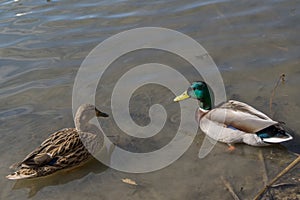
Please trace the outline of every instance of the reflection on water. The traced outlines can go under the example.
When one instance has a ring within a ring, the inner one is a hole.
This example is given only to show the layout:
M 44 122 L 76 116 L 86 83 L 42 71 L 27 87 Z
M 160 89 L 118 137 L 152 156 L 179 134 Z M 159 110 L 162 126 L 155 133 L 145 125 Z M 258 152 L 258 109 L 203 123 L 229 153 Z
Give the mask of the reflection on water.
M 97 174 L 104 172 L 107 168 L 107 167 L 95 159 L 92 159 L 82 167 L 83 166 L 70 170 L 62 171 L 46 177 L 44 177 L 33 179 L 29 179 L 19 180 L 15 182 L 12 189 L 15 190 L 25 188 L 29 189 L 28 196 L 28 197 L 32 197 L 36 195 L 38 191 L 39 191 L 45 187 L 59 185 L 63 185 L 78 179 L 80 179 L 90 174 L 90 173 Z
M 40 179 L 14 182 L 1 178 L 0 185 L 2 189 L 0 199 L 80 199 L 84 198 L 95 199 L 232 199 L 219 177 L 224 176 L 232 185 L 234 190 L 241 199 L 251 199 L 263 186 L 263 166 L 259 156 L 261 150 L 267 170 L 267 177 L 271 179 L 296 157 L 290 151 L 299 152 L 300 109 L 299 98 L 300 71 L 299 66 L 299 4 L 293 0 L 280 1 L 230 1 L 226 0 L 206 1 L 180 0 L 142 1 L 119 0 L 113 1 L 61 1 L 5 0 L 0 3 L 0 115 L 1 137 L 0 144 L 1 158 L 0 173 L 2 177 L 10 173 L 8 167 L 13 163 L 20 160 L 51 133 L 65 127 L 73 127 L 71 108 L 73 83 L 77 71 L 82 61 L 94 47 L 107 38 L 121 31 L 144 26 L 153 26 L 164 27 L 180 31 L 192 37 L 205 47 L 216 63 L 224 79 L 228 99 L 234 99 L 246 102 L 269 115 L 269 96 L 279 75 L 284 72 L 287 76 L 287 81 L 277 89 L 273 101 L 274 119 L 285 122 L 294 134 L 294 140 L 281 146 L 275 146 L 264 148 L 256 148 L 244 145 L 237 145 L 237 150 L 232 153 L 226 152 L 226 145 L 218 143 L 211 153 L 201 161 L 197 156 L 204 137 L 200 130 L 189 150 L 176 162 L 164 169 L 146 174 L 128 174 L 109 169 L 94 160 L 83 167 Z M 133 119 L 137 124 L 146 125 L 149 121 L 147 109 L 154 103 L 162 103 L 168 111 L 171 127 L 167 127 L 155 137 L 145 141 L 130 138 L 120 134 L 118 128 L 109 123 L 104 124 L 112 139 L 126 149 L 133 151 L 146 151 L 159 148 L 167 143 L 174 135 L 173 129 L 179 121 L 177 106 L 170 101 L 174 95 L 157 86 L 146 94 L 139 91 L 134 95 L 130 104 Z M 126 56 L 116 62 L 104 85 L 100 86 L 106 92 L 97 94 L 97 105 L 109 112 L 109 98 L 103 98 L 104 93 L 113 90 L 113 81 L 127 67 L 149 62 L 165 63 L 184 72 L 192 80 L 202 79 L 189 70 L 187 63 L 177 58 L 158 52 L 143 52 Z M 299 165 L 291 173 L 283 177 L 282 181 L 294 183 L 293 194 L 299 194 Z M 121 182 L 121 178 L 130 178 L 139 183 L 138 187 L 127 185 Z M 282 189 L 282 193 L 288 194 L 288 189 Z

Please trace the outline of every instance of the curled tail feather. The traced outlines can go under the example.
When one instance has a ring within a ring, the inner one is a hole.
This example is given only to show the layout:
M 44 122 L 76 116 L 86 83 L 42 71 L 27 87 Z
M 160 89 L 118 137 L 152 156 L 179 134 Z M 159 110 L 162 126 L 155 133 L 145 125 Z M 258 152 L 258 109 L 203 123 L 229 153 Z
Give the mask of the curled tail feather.
M 38 174 L 36 170 L 35 169 L 27 168 L 22 168 L 17 171 L 13 173 L 6 176 L 6 178 L 13 180 L 26 179 L 36 177 Z
M 53 173 L 62 168 L 60 167 L 49 166 L 45 166 L 43 167 L 35 168 L 25 167 L 21 167 L 20 169 L 13 173 L 6 176 L 6 178 L 13 180 L 24 179 L 33 178 L 48 175 Z

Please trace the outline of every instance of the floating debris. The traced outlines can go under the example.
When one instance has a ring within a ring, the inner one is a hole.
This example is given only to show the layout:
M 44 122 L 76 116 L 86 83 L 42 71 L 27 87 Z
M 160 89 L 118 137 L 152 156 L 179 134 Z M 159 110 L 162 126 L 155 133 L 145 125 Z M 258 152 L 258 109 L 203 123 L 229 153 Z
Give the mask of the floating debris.
M 240 199 L 234 191 L 230 183 L 222 176 L 220 177 L 226 187 L 230 193 L 234 200 L 240 200 Z
M 261 197 L 267 190 L 268 192 L 268 189 L 272 187 L 275 182 L 281 177 L 288 172 L 296 165 L 300 162 L 300 155 L 298 155 L 298 157 L 284 169 L 273 179 L 271 180 L 269 184 L 267 184 L 254 198 L 254 200 L 258 200 L 262 198 Z
M 283 83 L 281 84 L 285 83 L 285 80 L 286 76 L 284 73 L 282 74 L 281 75 L 277 81 L 272 91 L 269 101 L 269 108 L 271 118 L 272 116 L 272 108 L 273 100 L 275 93 L 276 90 L 280 83 Z
M 135 181 L 128 178 L 123 178 L 125 179 L 121 179 L 123 183 L 129 184 L 132 185 L 136 185 L 137 186 L 138 185 Z

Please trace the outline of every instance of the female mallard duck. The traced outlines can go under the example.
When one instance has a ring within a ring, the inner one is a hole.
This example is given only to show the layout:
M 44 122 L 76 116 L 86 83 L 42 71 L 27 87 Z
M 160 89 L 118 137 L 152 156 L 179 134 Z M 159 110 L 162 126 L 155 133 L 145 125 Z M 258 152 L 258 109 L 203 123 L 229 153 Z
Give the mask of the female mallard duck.
M 65 128 L 54 133 L 49 137 L 36 149 L 26 156 L 24 160 L 11 166 L 11 168 L 19 168 L 17 171 L 7 176 L 8 179 L 24 179 L 45 176 L 53 173 L 59 170 L 77 166 L 88 160 L 91 156 L 89 151 L 93 151 L 100 146 L 103 147 L 104 138 L 102 134 L 96 134 L 88 132 L 90 124 L 88 123 L 95 115 L 98 117 L 109 117 L 106 113 L 101 112 L 92 105 L 88 104 L 83 104 L 78 109 L 75 116 L 75 128 Z M 97 136 L 100 135 L 100 138 Z
M 244 103 L 230 99 L 228 102 L 224 103 L 217 107 L 212 109 L 212 102 L 208 87 L 205 82 L 198 81 L 193 83 L 182 95 L 178 96 L 174 99 L 175 102 L 190 98 L 198 99 L 200 103 L 199 109 L 196 112 L 196 119 L 203 132 L 213 139 L 228 144 L 233 149 L 234 147 L 230 144 L 239 143 L 245 143 L 254 146 L 264 146 L 275 143 L 279 143 L 291 140 L 292 136 L 288 134 L 280 123 L 273 120 L 263 113 Z

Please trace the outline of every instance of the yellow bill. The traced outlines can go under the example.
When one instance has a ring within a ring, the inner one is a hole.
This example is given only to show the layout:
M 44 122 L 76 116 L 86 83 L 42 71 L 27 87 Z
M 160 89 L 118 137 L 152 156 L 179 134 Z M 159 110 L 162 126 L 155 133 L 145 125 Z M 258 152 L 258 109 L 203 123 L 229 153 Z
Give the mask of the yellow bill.
M 176 102 L 184 100 L 188 98 L 190 98 L 190 97 L 187 93 L 187 91 L 184 92 L 184 93 L 176 97 L 174 100 Z

